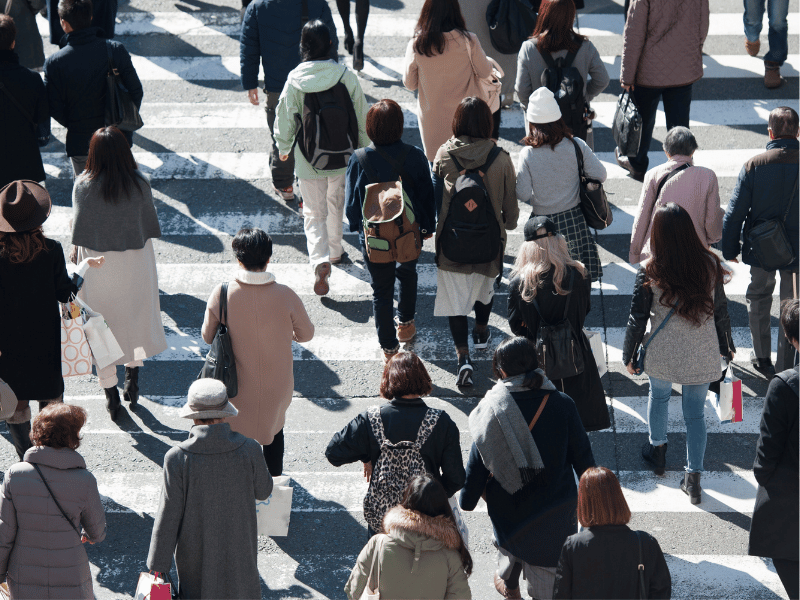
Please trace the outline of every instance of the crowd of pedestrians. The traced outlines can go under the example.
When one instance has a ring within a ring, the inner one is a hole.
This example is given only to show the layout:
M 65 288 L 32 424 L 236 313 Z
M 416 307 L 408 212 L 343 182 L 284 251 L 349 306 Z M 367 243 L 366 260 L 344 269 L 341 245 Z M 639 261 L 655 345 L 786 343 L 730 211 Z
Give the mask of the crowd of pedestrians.
M 500 66 L 468 2 L 425 0 L 404 60 L 403 85 L 416 92 L 422 149 L 402 142 L 403 112 L 388 98 L 369 106 L 356 73 L 338 62 L 338 39 L 330 9 L 324 0 L 256 0 L 242 2 L 241 78 L 251 104 L 259 105 L 257 69 L 263 65 L 266 116 L 271 135 L 270 166 L 275 193 L 289 203 L 300 197 L 315 294 L 328 295 L 334 266 L 350 260 L 342 244 L 344 216 L 357 238 L 373 291 L 374 321 L 385 364 L 378 394 L 388 402 L 360 413 L 332 438 L 324 454 L 334 467 L 361 461 L 368 486 L 363 508 L 369 538 L 344 589 L 349 598 L 469 598 L 472 563 L 460 514 L 485 501 L 498 555 L 493 585 L 504 598 L 522 598 L 522 577 L 532 598 L 669 598 L 671 576 L 656 538 L 628 527 L 631 514 L 615 474 L 597 465 L 588 433 L 611 427 L 599 366 L 583 327 L 591 307 L 591 285 L 604 276 L 597 247 L 581 208 L 582 176 L 604 183 L 607 171 L 592 149 L 590 102 L 609 85 L 609 76 L 592 41 L 574 32 L 575 0 L 541 0 L 537 25 L 516 55 L 503 55 L 503 82 L 486 84 Z M 45 60 L 26 13 L 0 14 L 0 117 L 17 144 L 0 152 L 0 375 L 19 400 L 6 425 L 21 462 L 9 468 L 0 491 L 0 571 L 14 598 L 93 597 L 88 559 L 81 543 L 105 539 L 105 519 L 95 480 L 77 451 L 87 413 L 63 403 L 58 304 L 76 300 L 103 314 L 122 355 L 96 372 L 112 420 L 139 400 L 139 375 L 145 360 L 166 350 L 153 241 L 162 236 L 150 182 L 131 154 L 132 133 L 108 122 L 105 97 L 110 62 L 137 109 L 144 93 L 127 49 L 113 38 L 117 0 L 50 0 L 32 11 L 46 8 L 57 52 Z M 751 532 L 749 553 L 771 558 L 791 599 L 797 597 L 798 460 L 797 417 L 798 114 L 786 106 L 769 113 L 767 150 L 744 164 L 726 212 L 722 208 L 715 171 L 692 163 L 698 143 L 688 127 L 693 84 L 702 76 L 702 49 L 709 25 L 709 0 L 685 0 L 676 8 L 650 0 L 631 0 L 623 37 L 621 86 L 632 94 L 644 120 L 640 151 L 616 161 L 643 185 L 630 240 L 629 263 L 638 266 L 621 357 L 630 375 L 648 375 L 648 437 L 640 456 L 657 476 L 666 468 L 668 408 L 673 385 L 680 384 L 687 445 L 682 489 L 692 504 L 700 504 L 707 436 L 703 410 L 707 393 L 735 354 L 724 286 L 732 273 L 719 257 L 751 266 L 747 302 L 754 349 L 751 364 L 771 380 L 764 407 L 754 469 L 759 486 Z M 266 500 L 283 468 L 286 415 L 294 390 L 292 343 L 311 341 L 315 331 L 301 298 L 268 270 L 274 247 L 268 232 L 245 226 L 232 240 L 236 276 L 213 287 L 202 322 L 202 338 L 212 345 L 223 331 L 231 343 L 227 376 L 195 380 L 180 415 L 193 422 L 188 439 L 166 452 L 161 500 L 152 532 L 147 568 L 169 573 L 174 557 L 183 598 L 260 598 L 255 500 Z M 488 349 L 492 334 L 488 324 L 507 251 L 508 232 L 517 228 L 522 202 L 533 209 L 511 275 L 506 316 L 512 336 L 498 343 L 491 362 L 495 383 L 468 416 L 472 447 L 464 465 L 458 429 L 446 411 L 425 404 L 434 387 L 423 360 L 400 346 L 416 337 L 417 264 L 424 240 L 433 239 L 437 287 L 432 316 L 447 317 L 455 353 L 453 382 L 464 390 L 478 378 L 470 353 Z M 66 152 L 74 168 L 70 253 L 41 231 L 52 208 L 39 149 L 49 142 L 51 117 L 66 128 Z M 349 0 L 337 1 L 355 71 L 363 67 L 369 0 L 355 1 L 356 32 L 349 23 Z M 502 114 L 516 93 L 524 113 L 523 148 L 516 162 L 497 144 Z M 778 265 L 765 262 L 753 225 L 770 221 L 781 226 L 792 256 Z M 774 88 L 786 53 L 777 10 L 771 10 L 765 85 Z M 659 100 L 667 113 L 666 163 L 649 170 L 648 154 Z M 770 314 L 777 273 L 781 310 L 777 365 L 771 363 Z M 566 103 L 560 81 L 550 85 L 554 61 L 571 73 L 580 98 Z M 757 5 L 746 1 L 746 51 L 753 52 Z M 115 367 L 126 369 L 121 397 Z M 31 400 L 41 407 L 31 427 Z M 397 316 L 394 312 L 395 281 L 399 282 Z

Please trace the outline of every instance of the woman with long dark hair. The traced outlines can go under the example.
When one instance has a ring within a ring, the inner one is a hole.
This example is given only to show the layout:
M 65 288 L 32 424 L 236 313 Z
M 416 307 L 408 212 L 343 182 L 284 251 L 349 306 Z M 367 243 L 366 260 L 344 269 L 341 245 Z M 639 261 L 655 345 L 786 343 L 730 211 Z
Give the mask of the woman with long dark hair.
M 354 39 L 353 31 L 350 25 L 350 4 L 351 0 L 336 0 L 336 5 L 342 20 L 345 33 L 344 44 L 345 48 L 353 57 L 353 69 L 357 71 L 362 71 L 364 64 L 364 56 L 363 43 L 370 7 L 370 0 L 355 0 L 356 35 Z
M 345 588 L 348 600 L 358 600 L 367 588 L 385 598 L 443 599 L 447 598 L 472 599 L 468 580 L 473 568 L 473 561 L 455 522 L 445 489 L 437 480 L 429 475 L 419 475 L 410 479 L 400 504 L 388 511 L 383 520 L 384 534 L 372 537 L 362 550 Z
M 642 458 L 651 465 L 656 475 L 663 475 L 666 466 L 668 406 L 673 383 L 682 385 L 682 407 L 686 431 L 686 447 L 687 463 L 681 488 L 695 505 L 701 501 L 700 481 L 707 438 L 704 416 L 704 406 L 709 383 L 719 379 L 721 357 L 732 360 L 735 350 L 732 340 L 724 284 L 730 273 L 724 269 L 718 257 L 704 246 L 697 235 L 692 219 L 686 210 L 674 203 L 668 203 L 656 211 L 653 221 L 651 237 L 651 257 L 639 268 L 634 286 L 622 357 L 630 374 L 641 374 L 633 360 L 640 345 L 647 343 L 643 370 L 649 377 L 648 421 L 649 439 L 642 448 Z M 644 334 L 649 321 L 650 331 Z
M 89 273 L 86 288 L 78 295 L 89 307 L 103 315 L 124 354 L 115 364 L 97 370 L 97 376 L 106 396 L 108 410 L 112 420 L 117 420 L 121 405 L 117 384 L 116 365 L 125 365 L 123 396 L 134 410 L 138 404 L 139 390 L 138 374 L 144 360 L 166 350 L 167 345 L 161 318 L 157 272 L 152 239 L 162 236 L 148 178 L 139 169 L 123 133 L 115 127 L 104 127 L 96 131 L 92 137 L 85 169 L 76 180 L 73 191 L 72 257 L 74 262 L 103 254 L 108 263 L 103 270 Z

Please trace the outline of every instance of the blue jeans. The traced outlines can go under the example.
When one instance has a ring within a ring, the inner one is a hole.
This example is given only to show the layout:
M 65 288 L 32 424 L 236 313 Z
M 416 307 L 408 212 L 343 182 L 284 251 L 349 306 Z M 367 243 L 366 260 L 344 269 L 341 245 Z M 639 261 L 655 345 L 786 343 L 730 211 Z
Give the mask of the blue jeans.
M 630 163 L 636 171 L 647 172 L 649 164 L 648 153 L 650 148 L 659 102 L 663 101 L 667 130 L 677 126 L 689 127 L 692 92 L 692 83 L 684 86 L 663 88 L 651 88 L 639 86 L 634 87 L 633 96 L 643 121 L 640 147 L 636 157 L 630 159 Z
M 744 0 L 744 14 L 743 19 L 746 38 L 751 42 L 759 40 L 765 8 L 765 1 L 767 2 L 769 28 L 768 33 L 769 50 L 763 60 L 777 63 L 782 66 L 788 55 L 788 26 L 787 17 L 790 0 Z
M 686 427 L 687 465 L 686 472 L 703 472 L 703 462 L 707 439 L 707 434 L 704 416 L 704 407 L 709 383 L 694 385 L 682 385 L 682 408 L 684 420 Z M 648 403 L 648 418 L 649 438 L 651 445 L 658 446 L 667 442 L 668 409 L 672 386 L 671 382 L 658 379 L 651 376 Z

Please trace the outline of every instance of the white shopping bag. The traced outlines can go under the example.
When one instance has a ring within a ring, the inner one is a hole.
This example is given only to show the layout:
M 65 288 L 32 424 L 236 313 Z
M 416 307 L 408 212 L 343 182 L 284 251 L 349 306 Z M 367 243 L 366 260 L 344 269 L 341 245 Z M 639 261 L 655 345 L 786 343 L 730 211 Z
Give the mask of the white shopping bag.
M 265 501 L 256 501 L 258 536 L 282 537 L 288 535 L 292 502 L 293 488 L 289 486 L 290 480 L 288 476 L 273 477 L 273 489 L 271 494 Z
M 468 547 L 469 537 L 469 531 L 462 514 L 455 495 L 448 500 L 453 513 L 454 519 L 466 547 Z
M 101 314 L 93 310 L 77 297 L 74 302 L 81 307 L 87 318 L 83 328 L 87 340 L 91 349 L 95 364 L 100 369 L 110 366 L 123 357 L 124 353 L 115 338 L 109 326 Z
M 135 600 L 171 600 L 171 587 L 169 583 L 166 583 L 159 573 L 150 573 L 141 572 L 139 578 L 135 595 Z
M 602 377 L 607 371 L 607 367 L 603 345 L 601 332 L 584 329 L 584 333 L 589 340 L 592 353 L 595 359 L 600 377 Z
M 741 422 L 743 418 L 742 391 L 741 382 L 733 373 L 729 364 L 725 374 L 725 378 L 720 384 L 720 395 L 712 394 L 712 402 L 720 422 L 725 423 L 730 423 Z

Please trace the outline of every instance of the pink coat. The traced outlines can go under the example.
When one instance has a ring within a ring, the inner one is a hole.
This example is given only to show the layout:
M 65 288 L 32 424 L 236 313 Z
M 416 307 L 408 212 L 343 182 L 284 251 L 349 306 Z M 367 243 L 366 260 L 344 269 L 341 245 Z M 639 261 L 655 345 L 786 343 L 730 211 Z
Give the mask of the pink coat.
M 722 238 L 722 220 L 725 212 L 721 209 L 717 178 L 713 170 L 703 167 L 693 166 L 691 157 L 676 155 L 667 162 L 648 171 L 645 176 L 637 214 L 635 218 L 632 232 L 629 259 L 630 264 L 639 263 L 650 255 L 649 243 L 653 216 L 657 208 L 669 202 L 673 202 L 681 206 L 690 214 L 699 238 L 706 248 Z M 658 184 L 667 174 L 685 163 L 692 165 L 687 169 L 671 178 L 663 187 L 657 201 L 655 196 Z

